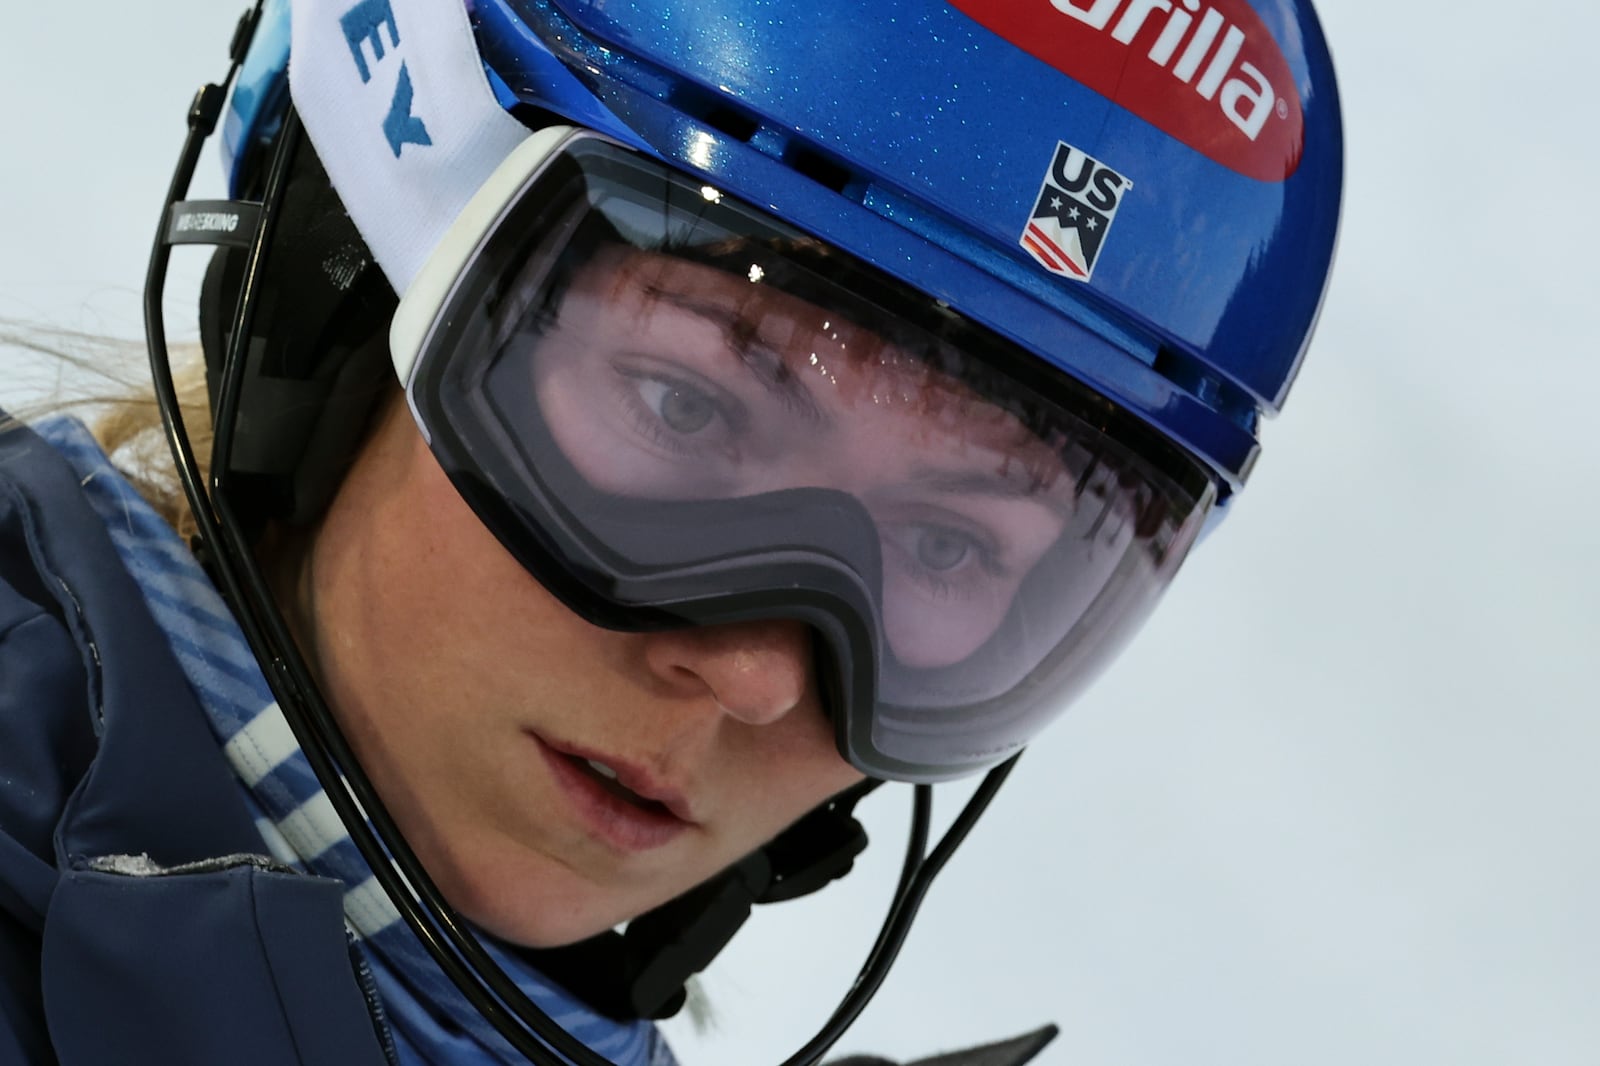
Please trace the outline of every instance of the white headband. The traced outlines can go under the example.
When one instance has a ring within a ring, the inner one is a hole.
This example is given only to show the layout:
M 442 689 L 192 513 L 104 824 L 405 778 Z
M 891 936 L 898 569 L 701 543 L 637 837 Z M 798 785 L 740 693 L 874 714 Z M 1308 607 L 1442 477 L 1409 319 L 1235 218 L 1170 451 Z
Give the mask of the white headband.
M 402 295 L 459 211 L 494 169 L 530 132 L 500 107 L 488 83 L 462 0 L 292 0 L 290 90 L 303 124 L 335 188 L 395 291 Z

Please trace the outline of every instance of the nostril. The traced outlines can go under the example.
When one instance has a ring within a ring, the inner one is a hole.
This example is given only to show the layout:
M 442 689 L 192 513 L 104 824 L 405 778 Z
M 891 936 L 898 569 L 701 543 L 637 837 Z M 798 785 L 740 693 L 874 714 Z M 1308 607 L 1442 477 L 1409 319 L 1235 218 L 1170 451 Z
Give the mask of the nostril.
M 754 724 L 774 721 L 793 709 L 805 698 L 810 685 L 813 658 L 809 630 L 801 623 L 783 620 L 764 620 L 719 625 L 649 635 L 647 657 L 657 675 L 683 691 L 697 689 L 708 696 L 728 715 Z

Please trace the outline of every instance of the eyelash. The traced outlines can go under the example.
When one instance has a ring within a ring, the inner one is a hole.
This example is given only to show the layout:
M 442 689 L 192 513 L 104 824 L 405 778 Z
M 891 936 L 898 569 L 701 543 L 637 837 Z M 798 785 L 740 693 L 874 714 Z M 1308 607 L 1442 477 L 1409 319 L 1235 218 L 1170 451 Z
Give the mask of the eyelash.
M 687 458 L 698 458 L 727 449 L 706 444 L 689 444 L 683 435 L 674 432 L 663 424 L 661 417 L 651 409 L 639 392 L 639 382 L 651 382 L 673 390 L 689 391 L 705 397 L 715 410 L 715 417 L 732 431 L 736 421 L 726 404 L 719 400 L 709 391 L 679 377 L 620 365 L 613 365 L 616 376 L 614 383 L 620 400 L 638 432 L 658 447 Z
M 996 549 L 991 543 L 964 530 L 936 523 L 908 523 L 919 529 L 938 529 L 958 536 L 965 540 L 976 557 L 973 565 L 962 564 L 959 568 L 962 576 L 958 578 L 943 577 L 938 572 L 917 564 L 913 553 L 895 543 L 893 554 L 899 557 L 900 570 L 928 590 L 933 597 L 943 599 L 969 600 L 976 594 L 981 584 L 988 580 L 1004 578 L 1007 572 Z

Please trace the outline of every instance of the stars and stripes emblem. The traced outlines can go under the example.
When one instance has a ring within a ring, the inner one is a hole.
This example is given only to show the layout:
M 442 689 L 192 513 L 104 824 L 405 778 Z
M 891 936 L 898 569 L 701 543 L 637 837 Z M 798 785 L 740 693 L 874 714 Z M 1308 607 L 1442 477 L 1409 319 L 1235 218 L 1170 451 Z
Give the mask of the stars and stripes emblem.
M 1101 162 L 1062 141 L 1042 184 L 1032 215 L 1019 238 L 1020 245 L 1047 270 L 1066 278 L 1089 280 L 1124 193 L 1132 183 Z

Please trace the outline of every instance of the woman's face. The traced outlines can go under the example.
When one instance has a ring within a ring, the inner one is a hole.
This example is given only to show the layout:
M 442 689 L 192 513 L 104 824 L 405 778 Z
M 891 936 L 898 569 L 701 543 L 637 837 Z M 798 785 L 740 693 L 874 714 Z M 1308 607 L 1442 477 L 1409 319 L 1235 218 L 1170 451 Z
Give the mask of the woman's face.
M 315 536 L 303 581 L 313 655 L 335 713 L 401 829 L 451 903 L 493 935 L 528 946 L 553 946 L 588 937 L 663 903 L 741 858 L 803 814 L 860 778 L 839 756 L 818 702 L 806 629 L 794 622 L 766 622 L 664 633 L 616 633 L 589 625 L 555 599 L 507 553 L 453 489 L 401 404 L 394 403 L 359 456 Z M 587 760 L 606 764 L 636 796 L 604 780 Z
M 808 630 L 794 621 L 753 622 L 660 633 L 617 633 L 589 625 L 554 598 L 510 556 L 456 493 L 399 402 L 387 409 L 316 533 L 302 578 L 301 617 L 326 690 L 361 760 L 408 839 L 451 902 L 489 933 L 526 946 L 552 946 L 594 935 L 676 896 L 742 857 L 861 776 L 840 758 L 819 701 Z M 539 406 L 558 446 L 596 488 L 624 494 L 693 497 L 742 495 L 804 485 L 841 488 L 861 498 L 879 526 L 884 555 L 885 631 L 898 656 L 939 666 L 965 657 L 997 627 L 1021 579 L 1063 529 L 1065 478 L 1040 475 L 1037 450 L 1020 447 L 1015 423 L 883 348 L 869 360 L 844 355 L 870 339 L 812 306 L 775 292 L 752 299 L 744 280 L 661 256 L 620 252 L 580 273 L 530 369 Z M 756 347 L 739 340 L 745 322 L 763 339 Z

